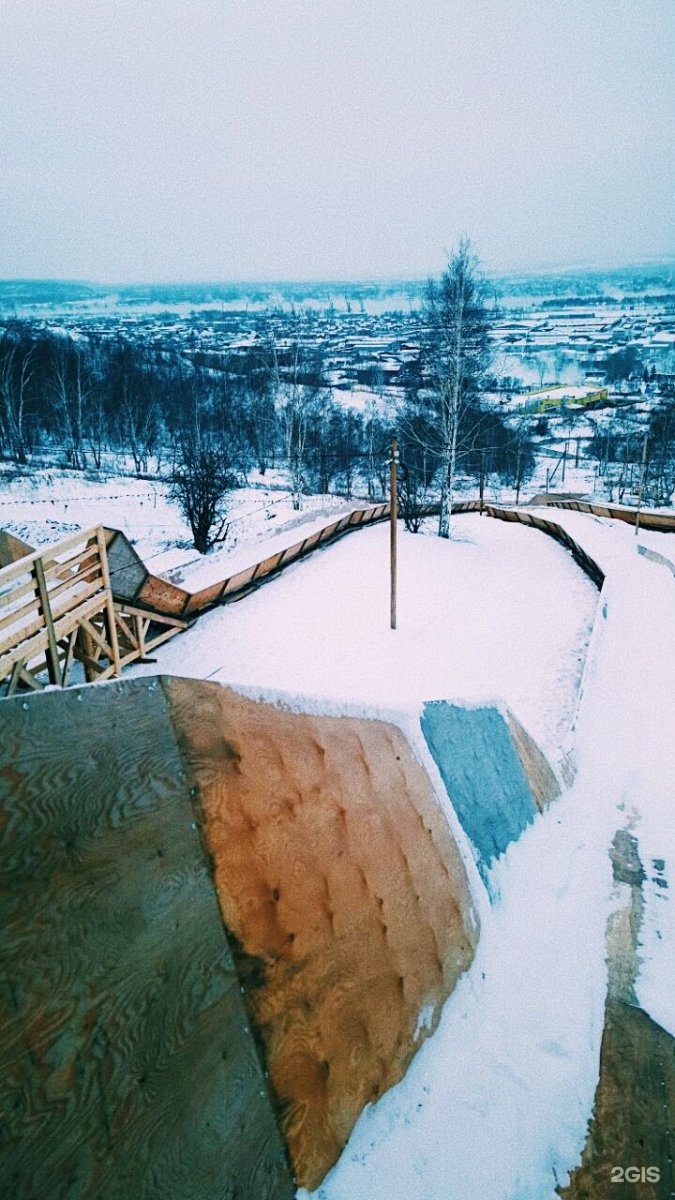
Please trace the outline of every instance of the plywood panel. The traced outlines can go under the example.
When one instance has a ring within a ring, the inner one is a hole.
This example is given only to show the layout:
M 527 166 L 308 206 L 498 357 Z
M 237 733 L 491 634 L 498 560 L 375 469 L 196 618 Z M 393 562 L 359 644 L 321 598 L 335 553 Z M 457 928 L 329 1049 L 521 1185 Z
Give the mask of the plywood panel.
M 640 1009 L 622 1001 L 609 998 L 607 1002 L 600 1060 L 600 1074 L 587 1141 L 579 1167 L 573 1172 L 568 1186 L 557 1189 L 559 1195 L 567 1200 L 605 1200 L 609 1196 L 622 1200 L 665 1200 L 675 1194 L 675 1171 L 673 1165 L 673 1130 L 675 1126 L 675 1039 Z M 637 1168 L 641 1175 L 636 1181 L 634 1170 L 618 1179 L 617 1168 Z M 651 1177 L 646 1176 L 646 1168 L 652 1168 Z
M 0 1176 L 0 1196 L 13 1200 L 196 1200 L 290 1200 L 294 1192 L 241 997 L 161 687 L 154 681 L 143 680 L 3 701 L 0 707 L 0 920 L 4 935 L 0 997 L 0 1089 L 4 1121 Z
M 478 869 L 489 887 L 489 870 L 493 863 L 536 817 L 537 809 L 530 785 L 504 716 L 496 707 L 465 708 L 442 700 L 425 703 L 422 719 L 422 729 L 458 817 L 474 849 Z
M 249 700 L 215 684 L 165 680 L 182 751 L 198 791 L 224 922 L 238 949 L 235 957 L 276 1095 L 280 1118 L 299 1182 L 316 1187 L 342 1150 L 360 1110 L 401 1078 L 417 1047 L 438 1021 L 443 1002 L 471 961 L 478 932 L 463 864 L 426 775 L 399 730 L 382 722 L 301 715 Z
M 6 530 L 0 530 L 0 568 L 17 561 L 21 558 L 34 552 L 34 548 Z

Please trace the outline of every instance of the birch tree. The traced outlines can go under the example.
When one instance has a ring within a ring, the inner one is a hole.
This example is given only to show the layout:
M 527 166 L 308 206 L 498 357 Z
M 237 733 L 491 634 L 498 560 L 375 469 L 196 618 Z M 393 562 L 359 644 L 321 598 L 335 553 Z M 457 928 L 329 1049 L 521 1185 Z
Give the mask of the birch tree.
M 9 456 L 20 465 L 27 464 L 27 442 L 25 424 L 27 400 L 34 369 L 35 346 L 5 337 L 0 345 L 0 444 L 4 444 Z
M 451 257 L 439 282 L 429 281 L 422 312 L 424 331 L 424 369 L 431 392 L 440 465 L 440 497 L 439 536 L 449 538 L 451 533 L 451 517 L 462 412 L 478 400 L 490 359 L 489 332 L 494 314 L 486 307 L 486 287 L 469 240 L 463 239 Z

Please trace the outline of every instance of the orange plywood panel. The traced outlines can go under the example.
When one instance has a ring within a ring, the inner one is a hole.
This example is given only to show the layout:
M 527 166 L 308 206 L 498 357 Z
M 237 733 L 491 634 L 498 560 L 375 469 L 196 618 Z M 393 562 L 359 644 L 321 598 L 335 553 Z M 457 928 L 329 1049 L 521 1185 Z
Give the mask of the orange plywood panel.
M 211 683 L 166 679 L 165 685 L 181 750 L 197 790 L 207 848 L 212 858 L 223 920 L 231 938 L 245 997 L 270 1075 L 280 1122 L 299 1183 L 315 1188 L 340 1153 L 361 1110 L 401 1078 L 420 1043 L 438 1023 L 442 1004 L 473 957 L 477 926 L 464 867 L 429 780 L 399 729 L 383 722 L 299 714 L 247 699 Z

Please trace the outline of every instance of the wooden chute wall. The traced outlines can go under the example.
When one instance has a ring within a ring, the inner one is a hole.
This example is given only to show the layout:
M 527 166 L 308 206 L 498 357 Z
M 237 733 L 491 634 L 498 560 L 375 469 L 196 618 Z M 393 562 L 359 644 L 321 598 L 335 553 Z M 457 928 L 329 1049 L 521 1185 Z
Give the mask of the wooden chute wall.
M 603 505 L 598 503 L 572 499 L 557 499 L 555 493 L 537 495 L 530 503 L 534 505 L 544 505 L 621 521 L 632 525 L 636 523 L 637 509 L 614 505 Z M 641 507 L 639 519 L 640 527 L 652 531 L 675 532 L 675 514 L 659 512 L 646 507 Z
M 8 565 L 27 555 L 32 553 L 33 548 L 26 543 L 9 532 L 5 530 L 0 530 L 0 568 Z
M 422 731 L 445 784 L 446 790 L 473 850 L 478 869 L 490 893 L 490 870 L 494 862 L 552 800 L 559 796 L 560 789 L 553 771 L 537 745 L 508 710 L 503 712 L 495 705 L 467 707 L 438 700 L 425 703 L 421 721 Z

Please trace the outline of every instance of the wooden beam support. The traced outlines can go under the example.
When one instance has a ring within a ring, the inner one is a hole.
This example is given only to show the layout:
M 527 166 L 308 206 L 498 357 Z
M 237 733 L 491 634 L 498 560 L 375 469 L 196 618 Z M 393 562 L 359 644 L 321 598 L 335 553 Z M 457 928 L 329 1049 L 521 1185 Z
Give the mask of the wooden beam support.
M 40 608 L 47 632 L 47 665 L 50 684 L 60 685 L 62 682 L 57 641 L 44 572 L 44 565 L 42 559 L 38 557 L 34 560 L 33 571 L 36 582 Z
M 104 531 L 100 527 L 95 531 L 99 548 L 102 575 L 107 597 L 106 607 L 108 631 L 112 653 L 112 658 L 115 676 L 119 676 L 121 672 L 120 652 L 117 637 L 117 629 L 115 619 L 115 609 L 111 587 L 107 556 L 107 549 Z

